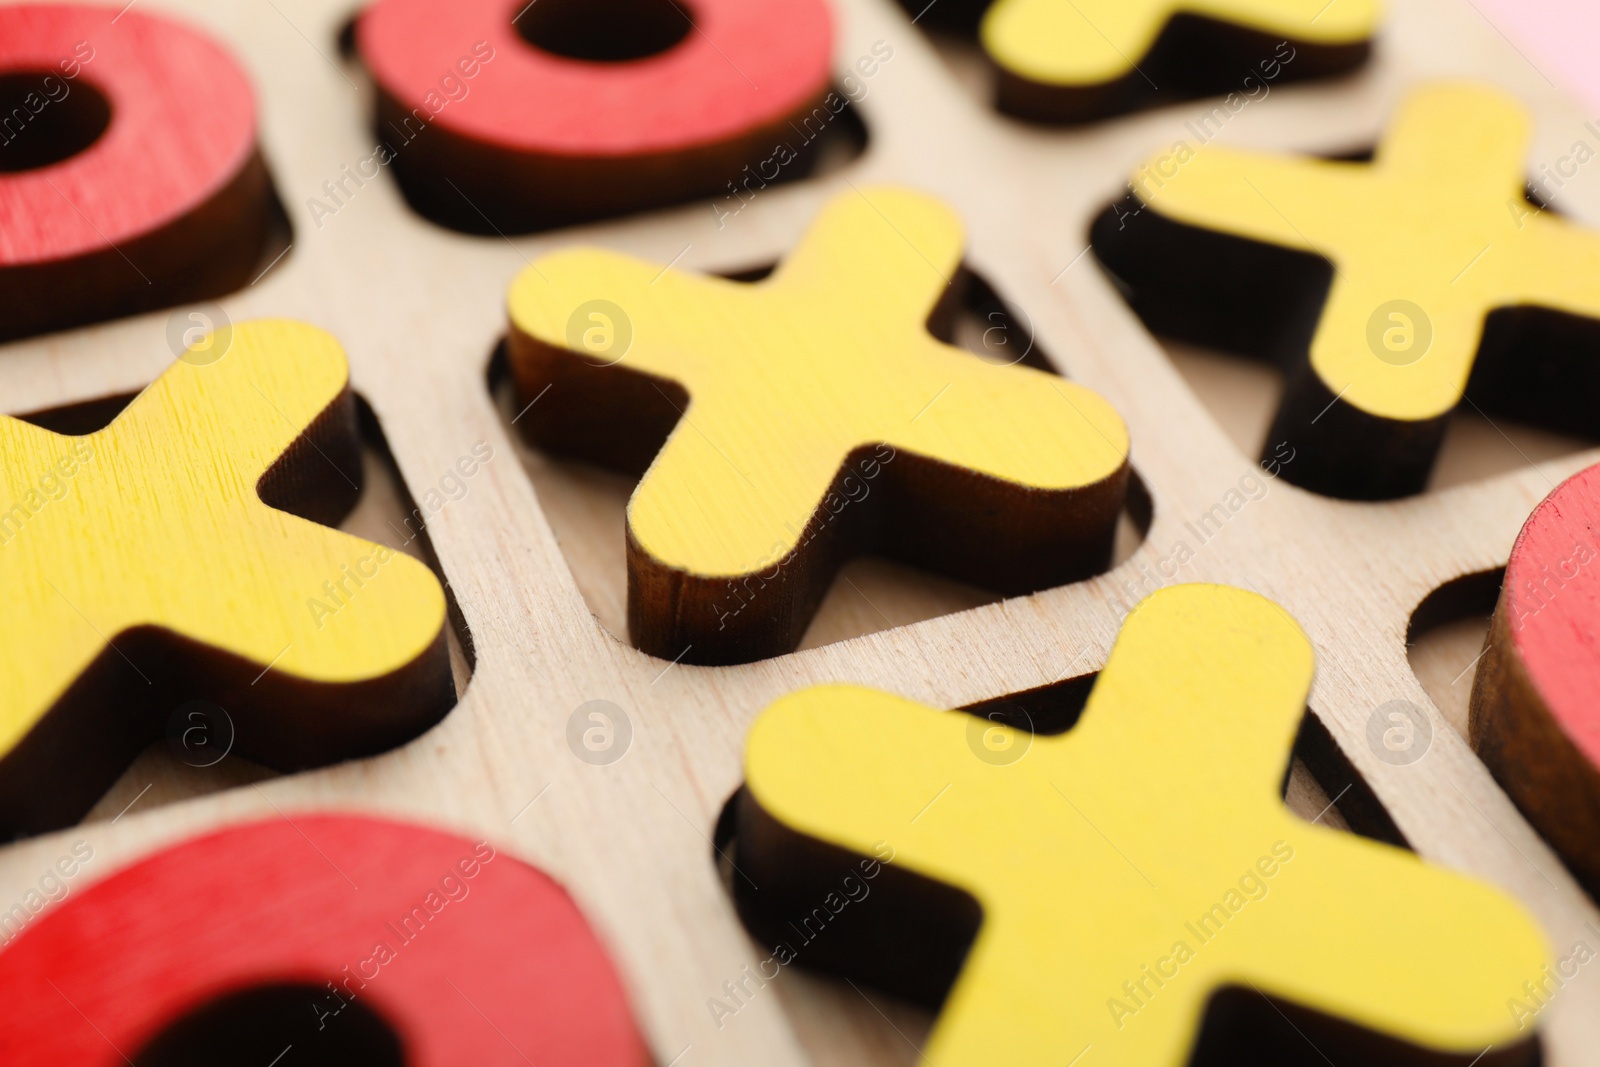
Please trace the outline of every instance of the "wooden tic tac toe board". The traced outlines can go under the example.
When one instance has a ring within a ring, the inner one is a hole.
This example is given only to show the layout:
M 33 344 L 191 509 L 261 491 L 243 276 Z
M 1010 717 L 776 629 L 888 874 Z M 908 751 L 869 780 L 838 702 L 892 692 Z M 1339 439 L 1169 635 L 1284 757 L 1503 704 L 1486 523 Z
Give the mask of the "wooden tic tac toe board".
M 0 7 L 0 434 L 0 820 L 11 843 L 0 849 L 0 1062 L 11 1064 L 1066 1064 L 1600 1064 L 1600 741 L 1594 522 L 1600 339 L 1600 102 L 1568 95 L 1584 13 L 1553 48 L 1507 37 L 1467 0 L 999 1 L 981 24 L 972 0 L 671 0 L 336 4 L 307 0 L 139 0 L 125 7 Z

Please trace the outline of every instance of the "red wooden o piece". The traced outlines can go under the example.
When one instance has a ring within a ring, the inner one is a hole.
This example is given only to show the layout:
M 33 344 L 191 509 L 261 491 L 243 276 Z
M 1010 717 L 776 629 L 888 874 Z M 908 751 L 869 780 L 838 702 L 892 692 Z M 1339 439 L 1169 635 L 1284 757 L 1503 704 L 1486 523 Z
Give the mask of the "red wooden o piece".
M 831 18 L 823 0 L 677 0 L 652 1 L 664 18 L 683 19 L 684 37 L 660 54 L 618 62 L 568 58 L 524 41 L 512 19 L 527 28 L 568 19 L 582 0 L 456 0 L 444 6 L 429 0 L 381 0 L 363 15 L 358 28 L 358 46 L 378 85 L 378 162 L 391 162 L 411 203 L 437 221 L 478 232 L 523 231 L 710 195 L 720 196 L 783 140 L 798 147 L 815 134 L 792 130 L 827 94 L 832 36 Z M 627 4 L 613 1 L 616 33 L 628 31 Z
M 345 1002 L 374 1011 L 397 1036 L 408 1066 L 646 1067 L 650 1057 L 633 1022 L 620 981 L 598 941 L 564 891 L 545 875 L 487 846 L 419 827 L 361 817 L 299 816 L 230 828 L 168 848 L 53 906 L 0 954 L 0 998 L 12 1022 L 0 1030 L 0 1061 L 12 1067 L 124 1064 L 124 1053 L 137 1063 L 153 1037 L 218 997 L 269 984 L 311 986 L 272 1041 L 293 1044 L 300 1063 L 356 1021 Z M 264 1064 L 281 1046 L 254 1050 Z
M 0 339 L 8 339 L 216 295 L 244 286 L 265 245 L 270 183 L 257 149 L 254 93 L 238 64 L 214 41 L 177 22 L 132 10 L 80 5 L 0 6 L 0 72 L 16 106 L 0 117 Z M 83 123 L 104 124 L 104 131 L 80 152 L 46 165 L 20 170 L 54 138 L 93 137 Z
M 1600 466 L 1592 467 L 1564 482 L 1532 512 L 1515 543 L 1472 694 L 1471 735 L 1478 752 L 1508 792 L 1592 892 L 1600 892 Z

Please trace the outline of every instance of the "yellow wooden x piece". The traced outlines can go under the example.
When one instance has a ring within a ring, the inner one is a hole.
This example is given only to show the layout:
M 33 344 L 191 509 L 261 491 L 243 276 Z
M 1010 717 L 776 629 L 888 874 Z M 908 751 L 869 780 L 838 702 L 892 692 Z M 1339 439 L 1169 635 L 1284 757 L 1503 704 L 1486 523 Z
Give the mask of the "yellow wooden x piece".
M 1531 120 L 1523 108 L 1505 94 L 1487 86 L 1446 83 L 1420 89 L 1405 102 L 1370 164 L 1289 158 L 1204 146 L 1157 187 L 1144 169 L 1134 187 L 1158 213 L 1176 221 L 1321 255 L 1337 268 L 1310 350 L 1310 363 L 1330 393 L 1367 414 L 1394 420 L 1423 421 L 1446 415 L 1462 397 L 1483 332 L 1485 315 L 1496 308 L 1529 305 L 1600 318 L 1600 235 L 1526 204 L 1523 196 Z M 1384 312 L 1397 301 L 1408 301 L 1423 313 L 1402 309 L 1398 318 Z M 1405 348 L 1423 343 L 1427 350 L 1414 359 Z
M 0 623 L 0 753 L 9 753 L 95 659 L 133 627 L 156 627 L 278 674 L 313 683 L 351 683 L 384 677 L 416 661 L 438 641 L 446 614 L 442 588 L 426 566 L 387 548 L 269 507 L 256 494 L 263 475 L 345 392 L 349 372 L 340 346 L 326 332 L 293 321 L 266 320 L 235 325 L 226 354 L 213 362 L 179 360 L 106 427 L 86 436 L 63 436 L 13 418 L 0 417 L 0 579 L 7 601 Z M 131 664 L 154 687 L 166 683 L 153 662 Z
M 1032 82 L 1063 87 L 1091 86 L 1131 75 L 1173 17 L 1185 13 L 1305 44 L 1343 45 L 1362 41 L 1373 35 L 1379 16 L 1378 0 L 1344 0 L 1331 4 L 1324 0 L 998 0 L 985 15 L 980 33 L 985 48 L 999 66 Z
M 974 719 L 850 685 L 808 689 L 776 702 L 755 722 L 748 740 L 746 771 L 750 794 L 767 813 L 799 833 L 863 854 L 893 852 L 894 864 L 968 892 L 983 908 L 982 924 L 925 1052 L 930 1063 L 960 1065 L 1066 1063 L 1091 1048 L 1083 1063 L 1178 1067 L 1187 1062 L 1208 997 L 1226 985 L 1259 991 L 1427 1048 L 1465 1056 L 1524 1037 L 1506 1005 L 1548 960 L 1542 935 L 1522 909 L 1495 889 L 1425 863 L 1408 852 L 1298 820 L 1285 809 L 1278 792 L 1313 676 L 1313 653 L 1305 635 L 1276 605 L 1251 593 L 1220 586 L 1186 585 L 1157 592 L 1129 616 L 1078 725 L 1063 736 L 1026 738 L 1003 726 L 975 733 Z M 1032 741 L 1014 762 L 979 756 Z M 987 749 L 973 739 L 995 730 L 1002 735 Z
M 830 202 L 796 250 L 767 280 L 753 285 L 685 274 L 618 254 L 583 248 L 545 256 L 515 280 L 508 299 L 514 326 L 549 345 L 567 345 L 567 323 L 575 308 L 598 295 L 612 301 L 631 319 L 633 338 L 621 366 L 680 382 L 690 394 L 689 409 L 639 486 L 628 508 L 630 532 L 643 551 L 670 566 L 695 574 L 737 576 L 769 565 L 794 549 L 850 451 L 877 442 L 1005 481 L 1042 489 L 1073 489 L 1110 478 L 1127 461 L 1128 437 L 1122 420 L 1101 396 L 1028 366 L 992 366 L 927 334 L 926 322 L 960 264 L 964 234 L 955 213 L 931 197 L 900 188 L 873 188 L 845 193 Z

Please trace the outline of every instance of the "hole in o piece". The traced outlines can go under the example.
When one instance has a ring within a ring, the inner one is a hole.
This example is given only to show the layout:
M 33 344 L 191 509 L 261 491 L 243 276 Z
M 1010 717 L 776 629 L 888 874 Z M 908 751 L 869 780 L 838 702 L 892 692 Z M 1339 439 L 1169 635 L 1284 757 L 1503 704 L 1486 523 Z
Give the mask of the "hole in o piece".
M 666 52 L 683 40 L 694 26 L 690 14 L 677 0 L 540 0 L 527 8 L 514 20 L 519 35 L 533 46 L 562 57 L 597 62 L 622 62 L 635 60 Z
M 109 127 L 111 112 L 108 100 L 86 81 L 69 82 L 53 71 L 12 71 L 0 75 L 0 173 L 13 173 L 46 167 L 63 161 L 91 147 Z
M 325 988 L 307 984 L 264 985 L 226 995 L 203 1005 L 167 1026 L 132 1058 L 143 1067 L 208 1067 L 220 1063 L 265 1063 L 291 1045 L 296 1067 L 405 1067 L 406 1060 L 398 1036 L 380 1016 L 354 999 L 342 1002 Z

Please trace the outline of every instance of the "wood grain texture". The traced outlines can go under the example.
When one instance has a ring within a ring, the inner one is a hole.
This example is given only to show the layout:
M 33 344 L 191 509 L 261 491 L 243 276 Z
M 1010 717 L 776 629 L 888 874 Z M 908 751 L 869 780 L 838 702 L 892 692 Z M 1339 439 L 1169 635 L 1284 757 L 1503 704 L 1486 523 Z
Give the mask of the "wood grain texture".
M 659 657 L 696 663 L 742 662 L 790 651 L 797 645 L 843 558 L 866 551 L 891 555 L 1014 595 L 1105 570 L 1128 476 L 1126 427 L 1113 409 L 1089 389 L 1026 366 L 992 366 L 933 338 L 925 324 L 952 295 L 963 243 L 960 221 L 936 199 L 905 189 L 868 187 L 837 196 L 769 280 L 751 284 L 677 274 L 667 267 L 581 248 L 543 257 L 519 275 L 510 292 L 510 359 L 536 441 L 645 474 L 628 506 L 629 633 L 636 646 Z
M 232 716 L 240 755 L 288 769 L 314 765 L 390 747 L 436 722 L 454 698 L 445 646 L 443 590 L 426 566 L 387 547 L 319 525 L 340 518 L 357 489 L 347 469 L 357 445 L 346 361 L 330 335 L 301 323 L 268 320 L 241 324 L 199 341 L 104 429 L 78 438 L 0 417 L 0 571 L 11 596 L 0 634 L 0 672 L 7 680 L 0 706 L 0 808 L 8 831 L 50 829 L 79 818 L 142 747 L 167 729 L 167 714 L 192 698 L 218 703 Z
M 371 182 L 318 229 L 304 203 L 341 169 L 370 155 L 370 87 L 356 66 L 329 62 L 346 9 L 315 0 L 229 5 L 190 0 L 139 0 L 202 25 L 241 55 L 260 92 L 261 143 L 297 224 L 294 252 L 258 283 L 221 302 L 233 320 L 291 315 L 330 330 L 350 355 L 352 388 L 370 401 L 415 497 L 484 440 L 498 456 L 427 527 L 478 657 L 462 702 L 427 735 L 382 756 L 154 808 L 137 800 L 115 820 L 16 842 L 0 852 L 0 901 L 18 901 L 80 836 L 96 849 L 84 885 L 176 839 L 231 823 L 339 806 L 442 826 L 538 865 L 568 887 L 616 963 L 656 1060 L 680 1066 L 919 1063 L 919 1015 L 876 990 L 787 973 L 718 1028 L 705 1001 L 766 957 L 741 927 L 708 847 L 719 811 L 741 783 L 744 734 L 761 707 L 808 684 L 849 681 L 946 709 L 1034 688 L 1101 667 L 1138 581 L 1183 539 L 1195 551 L 1173 579 L 1253 586 L 1297 621 L 1318 653 L 1310 707 L 1422 857 L 1501 885 L 1531 910 L 1562 958 L 1600 919 L 1593 903 L 1435 707 L 1408 667 L 1404 640 L 1413 609 L 1440 584 L 1504 565 L 1523 518 L 1560 480 L 1595 461 L 1595 453 L 1560 455 L 1386 506 L 1355 505 L 1302 492 L 1280 478 L 1202 545 L 1184 528 L 1259 466 L 1234 446 L 1084 250 L 1090 225 L 1140 159 L 1177 138 L 1211 106 L 1153 111 L 1071 134 L 1000 122 L 889 0 L 839 0 L 834 70 L 845 72 L 880 39 L 896 49 L 859 106 L 873 138 L 867 153 L 830 179 L 766 189 L 723 229 L 707 205 L 508 242 L 448 234 L 410 212 L 391 180 Z M 506 328 L 505 287 L 534 259 L 570 244 L 597 245 L 683 271 L 736 272 L 781 260 L 844 184 L 908 183 L 951 204 L 968 228 L 967 262 L 1031 322 L 1043 352 L 1123 415 L 1156 510 L 1147 538 L 1129 560 L 1104 576 L 735 668 L 671 667 L 629 648 L 593 619 L 551 525 L 558 497 L 535 490 L 518 464 L 507 423 L 484 385 L 490 357 Z M 1349 82 L 1293 87 L 1234 116 L 1220 144 L 1284 153 L 1340 154 L 1373 143 L 1419 80 L 1483 78 L 1517 95 L 1537 116 L 1529 160 L 1558 161 L 1584 133 L 1585 116 L 1457 0 L 1395 0 L 1371 68 Z M 9 412 L 28 412 L 142 389 L 171 363 L 160 315 L 9 345 L 0 355 L 0 393 Z M 1549 1067 L 1592 1066 L 1600 1040 L 1600 970 L 1584 965 L 1535 1017 Z M 571 712 L 595 698 L 616 702 L 636 727 L 627 754 L 605 767 L 576 760 L 565 736 Z M 1373 710 L 1396 698 L 1415 703 L 1434 730 L 1426 756 L 1404 767 L 1380 760 L 1366 739 Z M 1562 189 L 1562 211 L 1579 222 L 1600 223 L 1600 172 L 1589 167 Z M 1308 821 L 1347 784 L 1331 782 L 1321 796 L 1297 777 L 1289 796 Z
M 1448 414 L 1474 390 L 1495 413 L 1529 411 L 1561 426 L 1593 429 L 1587 401 L 1600 386 L 1591 353 L 1600 340 L 1599 235 L 1524 199 L 1530 118 L 1518 101 L 1487 85 L 1440 83 L 1419 88 L 1402 104 L 1371 163 L 1283 158 L 1180 141 L 1132 172 L 1133 209 L 1113 208 L 1096 227 L 1101 257 L 1135 292 L 1134 298 L 1163 328 L 1279 357 L 1288 364 L 1289 386 L 1268 440 L 1287 440 L 1303 455 L 1285 474 L 1291 481 L 1320 492 L 1368 500 L 1422 491 L 1443 438 Z M 1273 289 L 1238 300 L 1211 301 L 1219 276 L 1202 277 L 1216 256 L 1236 271 L 1281 268 Z
M 123 12 L 98 5 L 26 5 L 0 7 L 0 69 L 38 82 L 0 127 L 0 340 L 16 338 L 227 293 L 247 284 L 267 239 L 271 184 L 256 145 L 256 97 L 248 79 L 228 50 L 184 23 L 136 11 Z M 62 125 L 94 121 L 97 106 L 106 110 L 104 131 L 86 149 L 58 163 L 12 170 L 11 160 L 35 150 L 43 140 L 75 134 Z
M 1381 13 L 1377 0 L 1353 0 L 1331 5 L 1322 0 L 1150 0 L 997 0 L 982 17 L 980 38 L 997 71 L 997 104 L 1011 115 L 1048 122 L 1078 122 L 1230 91 L 1256 94 L 1264 82 L 1325 77 L 1354 70 L 1366 62 Z
M 650 1062 L 614 968 L 569 895 L 546 875 L 496 851 L 492 845 L 390 821 L 339 814 L 234 826 L 163 850 L 58 906 L 0 954 L 0 992 L 29 1025 L 8 1027 L 0 1037 L 0 1054 L 15 1065 L 248 1062 L 297 1048 L 300 1060 L 339 1040 L 360 1011 L 373 1012 L 393 1034 L 408 1066 L 543 1064 L 641 1067 Z M 281 988 L 275 1028 L 259 1034 L 236 1022 L 230 1028 L 215 1003 L 263 987 Z M 75 868 L 94 851 L 86 844 L 69 860 Z
M 1246 590 L 1186 584 L 1156 592 L 1129 615 L 1079 722 L 1065 736 L 1037 736 L 860 687 L 816 687 L 777 701 L 750 728 L 745 777 L 757 813 L 742 812 L 737 863 L 757 890 L 739 889 L 763 906 L 773 897 L 799 934 L 775 930 L 801 954 L 855 898 L 879 925 L 904 927 L 904 945 L 929 936 L 916 913 L 862 891 L 867 866 L 827 897 L 806 875 L 799 834 L 970 893 L 983 917 L 924 1054 L 942 1064 L 1037 1064 L 1090 1048 L 1099 1063 L 1180 1066 L 1191 1062 L 1208 1002 L 1226 985 L 1243 985 L 1317 1015 L 1374 1032 L 1364 1036 L 1306 1023 L 1323 1054 L 1348 1059 L 1368 1045 L 1365 1062 L 1404 1062 L 1404 1049 L 1385 1047 L 1378 1035 L 1467 1064 L 1495 1045 L 1506 1063 L 1531 1063 L 1532 1050 L 1504 1004 L 1547 964 L 1543 937 L 1528 915 L 1497 890 L 1428 866 L 1401 850 L 1303 823 L 1276 799 L 1315 665 L 1309 640 L 1278 606 Z M 864 965 L 881 980 L 891 968 L 916 966 L 883 937 L 848 947 L 878 956 Z
M 1596 525 L 1600 523 L 1600 468 L 1590 468 L 1565 482 L 1532 512 L 1514 547 L 1472 694 L 1471 729 L 1473 743 L 1497 778 L 1593 892 L 1600 888 L 1600 721 L 1593 695 L 1600 690 L 1600 579 L 1597 575 Z
M 427 0 L 383 0 L 362 15 L 357 29 L 361 53 L 378 84 L 376 134 L 393 155 L 395 171 L 412 202 L 441 222 L 474 232 L 519 232 L 704 197 L 721 196 L 772 153 L 775 142 L 793 140 L 790 122 L 805 122 L 826 96 L 834 25 L 823 0 L 696 0 L 692 31 L 660 54 L 618 62 L 575 59 L 538 48 L 525 39 L 550 19 L 576 15 L 572 0 L 550 0 L 538 9 L 504 0 L 471 0 L 442 7 Z M 629 34 L 644 12 L 622 4 L 605 23 L 604 34 Z M 669 21 L 688 21 L 681 8 Z

